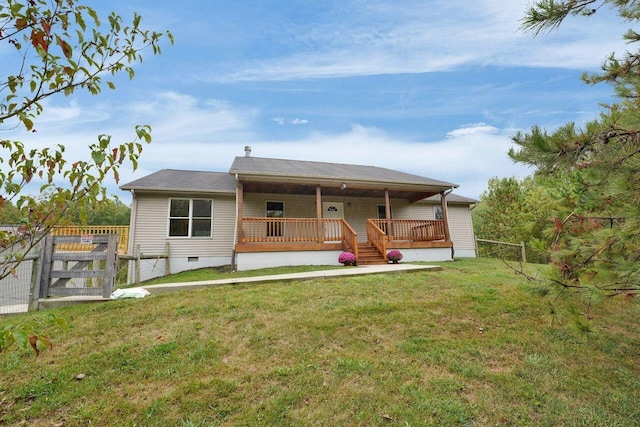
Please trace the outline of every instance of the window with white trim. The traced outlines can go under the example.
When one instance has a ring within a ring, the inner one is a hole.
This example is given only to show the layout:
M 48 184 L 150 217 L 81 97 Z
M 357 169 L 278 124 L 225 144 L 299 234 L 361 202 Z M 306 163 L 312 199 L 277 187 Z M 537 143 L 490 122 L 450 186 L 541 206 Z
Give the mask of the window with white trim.
M 168 233 L 169 237 L 212 237 L 213 212 L 213 201 L 210 199 L 170 199 L 169 204 L 169 225 Z

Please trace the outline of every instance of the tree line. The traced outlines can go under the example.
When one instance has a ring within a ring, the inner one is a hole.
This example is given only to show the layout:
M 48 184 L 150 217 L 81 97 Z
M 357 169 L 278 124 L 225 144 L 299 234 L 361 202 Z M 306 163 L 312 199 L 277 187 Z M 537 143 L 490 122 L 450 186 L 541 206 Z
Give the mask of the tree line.
M 623 35 L 630 48 L 622 55 L 611 54 L 604 62 L 599 73 L 584 73 L 582 78 L 586 84 L 610 84 L 615 96 L 615 102 L 603 105 L 599 118 L 580 126 L 570 122 L 549 133 L 536 125 L 528 132 L 519 132 L 511 138 L 515 146 L 508 154 L 514 161 L 535 167 L 534 175 L 521 181 L 514 178 L 492 179 L 474 215 L 479 237 L 489 233 L 495 238 L 523 240 L 534 250 L 538 260 L 548 258 L 554 267 L 549 280 L 565 289 L 588 291 L 589 295 L 612 295 L 640 291 L 640 51 L 631 48 L 640 41 L 640 34 L 631 27 Z M 536 36 L 558 28 L 567 17 L 589 17 L 593 20 L 603 8 L 610 8 L 628 25 L 636 25 L 640 19 L 640 3 L 632 0 L 589 0 L 573 1 L 539 0 L 529 7 L 522 21 L 522 28 Z
M 70 215 L 58 224 L 63 225 L 73 224 L 74 225 L 103 225 L 107 226 L 118 225 L 129 225 L 130 221 L 130 214 L 131 210 L 129 206 L 123 203 L 120 199 L 115 196 L 111 196 L 85 207 L 83 211 L 70 212 Z M 25 212 L 17 207 L 10 201 L 6 201 L 0 210 L 0 225 L 20 225 L 29 220 L 24 217 Z M 48 203 L 43 196 L 41 203 L 45 205 Z

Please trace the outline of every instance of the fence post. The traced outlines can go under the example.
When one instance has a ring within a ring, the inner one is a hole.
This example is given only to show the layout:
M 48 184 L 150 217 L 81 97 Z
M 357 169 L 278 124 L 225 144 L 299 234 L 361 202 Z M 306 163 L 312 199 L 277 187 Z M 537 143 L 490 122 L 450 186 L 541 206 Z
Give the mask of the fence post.
M 118 241 L 118 234 L 109 234 L 107 238 L 107 248 L 106 252 L 107 254 L 105 264 L 105 276 L 102 285 L 102 294 L 103 298 L 109 298 L 115 287 L 116 269 L 115 263 L 117 259 Z
M 38 254 L 32 262 L 32 268 L 31 275 L 29 299 L 28 304 L 28 312 L 39 310 L 40 286 L 42 270 L 42 262 L 44 255 L 45 246 L 41 240 L 38 250 Z
M 49 234 L 44 239 L 44 250 L 40 259 L 41 266 L 40 267 L 40 277 L 38 277 L 38 283 L 39 293 L 38 297 L 44 299 L 48 298 L 48 293 L 50 282 L 50 274 L 52 265 L 52 257 L 54 246 L 54 240 L 53 235 Z
M 140 269 L 141 255 L 140 246 L 138 243 L 135 248 L 135 255 L 136 259 L 135 259 L 134 280 L 134 284 L 136 284 L 140 282 Z
M 522 262 L 525 263 L 527 262 L 526 257 L 526 255 L 525 244 L 523 240 L 521 243 L 521 250 L 522 258 Z

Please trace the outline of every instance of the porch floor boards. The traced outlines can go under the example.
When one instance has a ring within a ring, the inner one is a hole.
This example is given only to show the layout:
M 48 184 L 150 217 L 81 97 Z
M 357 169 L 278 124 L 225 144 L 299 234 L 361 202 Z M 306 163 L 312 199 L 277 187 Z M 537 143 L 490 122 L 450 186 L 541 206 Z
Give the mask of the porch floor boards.
M 358 245 L 358 257 L 357 261 L 358 265 L 378 265 L 387 264 L 387 262 L 382 254 L 372 245 L 368 243 L 362 243 Z

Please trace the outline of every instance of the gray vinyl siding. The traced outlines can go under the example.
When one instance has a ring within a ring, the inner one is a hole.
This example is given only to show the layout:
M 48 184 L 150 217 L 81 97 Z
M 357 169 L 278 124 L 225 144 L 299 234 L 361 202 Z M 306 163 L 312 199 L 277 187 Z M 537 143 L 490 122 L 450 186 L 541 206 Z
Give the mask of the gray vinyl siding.
M 162 195 L 142 194 L 138 193 L 134 235 L 134 245 L 140 245 L 141 252 L 145 254 L 164 254 L 166 242 L 170 242 L 171 257 L 183 257 L 196 256 L 200 257 L 231 256 L 233 244 L 235 217 L 235 196 L 217 195 L 213 196 L 204 194 L 186 196 L 182 194 Z M 171 238 L 167 236 L 169 198 L 213 198 L 213 235 L 209 238 Z
M 316 218 L 315 196 L 279 194 L 250 193 L 244 193 L 243 200 L 243 217 L 253 217 L 262 218 L 266 217 L 266 201 L 284 202 L 284 216 L 290 218 Z
M 475 250 L 474 235 L 470 210 L 468 205 L 454 205 L 448 204 L 447 208 L 449 227 L 455 250 Z

